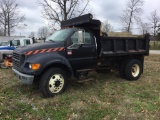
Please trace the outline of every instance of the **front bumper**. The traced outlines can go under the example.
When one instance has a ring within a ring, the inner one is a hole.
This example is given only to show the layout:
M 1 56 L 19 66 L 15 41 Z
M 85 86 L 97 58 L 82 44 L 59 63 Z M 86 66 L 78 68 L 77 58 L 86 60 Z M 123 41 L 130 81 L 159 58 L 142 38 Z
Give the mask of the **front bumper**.
M 31 85 L 33 83 L 34 77 L 35 76 L 31 75 L 24 74 L 20 72 L 13 68 L 12 69 L 12 70 L 16 77 L 17 76 L 18 77 L 21 83 L 27 85 Z

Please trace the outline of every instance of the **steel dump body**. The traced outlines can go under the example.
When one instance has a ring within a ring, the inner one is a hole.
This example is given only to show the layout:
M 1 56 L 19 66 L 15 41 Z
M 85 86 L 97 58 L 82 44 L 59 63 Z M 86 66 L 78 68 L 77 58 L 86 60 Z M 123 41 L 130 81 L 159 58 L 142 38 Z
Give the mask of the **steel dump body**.
M 149 37 L 150 36 L 146 35 L 143 37 L 103 37 L 101 40 L 103 52 L 104 57 L 105 56 L 116 56 L 127 55 L 138 54 L 149 55 Z

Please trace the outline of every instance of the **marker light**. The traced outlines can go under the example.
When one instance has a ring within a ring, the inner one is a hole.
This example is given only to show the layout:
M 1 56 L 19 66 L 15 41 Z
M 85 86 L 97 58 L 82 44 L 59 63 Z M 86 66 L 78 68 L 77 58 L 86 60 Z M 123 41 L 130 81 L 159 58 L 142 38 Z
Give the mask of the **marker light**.
M 40 64 L 29 64 L 29 68 L 33 70 L 38 70 L 40 68 Z

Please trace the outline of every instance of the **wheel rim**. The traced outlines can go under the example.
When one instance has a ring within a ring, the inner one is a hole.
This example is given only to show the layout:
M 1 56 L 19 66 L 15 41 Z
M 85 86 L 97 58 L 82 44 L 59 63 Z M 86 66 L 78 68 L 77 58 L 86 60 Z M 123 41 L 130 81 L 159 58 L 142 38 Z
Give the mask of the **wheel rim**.
M 138 64 L 134 64 L 132 67 L 132 71 L 131 71 L 133 76 L 136 77 L 138 76 L 140 72 L 140 68 Z
M 55 74 L 50 78 L 49 83 L 49 88 L 50 92 L 55 93 L 57 93 L 61 91 L 63 87 L 64 83 L 64 79 L 62 75 L 60 74 Z

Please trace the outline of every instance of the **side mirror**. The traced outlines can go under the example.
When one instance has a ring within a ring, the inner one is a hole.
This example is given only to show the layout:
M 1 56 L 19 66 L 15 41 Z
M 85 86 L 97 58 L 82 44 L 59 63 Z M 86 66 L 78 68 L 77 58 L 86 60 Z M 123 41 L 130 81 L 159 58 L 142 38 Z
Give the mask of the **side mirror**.
M 84 42 L 84 33 L 81 29 L 81 31 L 78 31 L 78 42 L 79 44 L 83 44 Z

